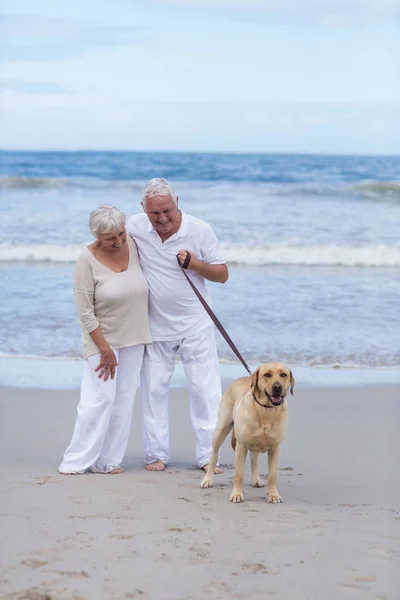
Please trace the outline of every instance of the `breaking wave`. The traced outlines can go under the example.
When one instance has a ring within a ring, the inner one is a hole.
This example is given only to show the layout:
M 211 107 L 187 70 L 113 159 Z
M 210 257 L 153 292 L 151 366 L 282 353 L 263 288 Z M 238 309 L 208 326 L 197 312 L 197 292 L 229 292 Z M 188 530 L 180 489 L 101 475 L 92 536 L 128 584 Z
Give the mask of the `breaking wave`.
M 138 181 L 126 180 L 106 180 L 98 178 L 55 177 L 51 178 L 44 177 L 12 176 L 0 176 L 0 189 L 56 189 L 71 188 L 91 190 L 114 188 L 141 189 L 143 187 Z
M 336 184 L 321 182 L 281 183 L 260 181 L 256 182 L 249 182 L 243 181 L 240 185 L 250 184 L 254 186 L 260 186 L 272 195 L 285 196 L 297 196 L 301 195 L 316 196 L 337 195 L 346 193 L 367 198 L 400 199 L 400 181 L 388 181 L 367 180 L 351 184 L 346 183 Z M 94 177 L 66 177 L 62 178 L 19 176 L 0 176 L 0 189 L 50 189 L 72 188 L 84 190 L 117 189 L 141 190 L 145 182 L 136 180 L 122 179 L 113 179 L 107 180 Z M 203 187 L 216 187 L 227 184 L 237 186 L 238 182 L 204 181 L 197 182 Z M 197 183 L 193 180 L 192 185 Z
M 362 182 L 354 186 L 354 190 L 359 193 L 368 197 L 377 197 L 382 196 L 394 198 L 400 198 L 400 181 L 379 181 L 371 180 Z
M 234 246 L 227 244 L 221 244 L 224 256 L 229 264 L 246 266 L 291 265 L 314 267 L 322 266 L 365 267 L 375 268 L 400 267 L 400 245 L 392 246 L 381 245 L 361 247 L 326 245 L 294 246 L 284 245 L 258 246 Z M 74 263 L 84 247 L 82 244 L 70 245 L 24 245 L 1 243 L 0 248 L 0 262 L 57 263 Z

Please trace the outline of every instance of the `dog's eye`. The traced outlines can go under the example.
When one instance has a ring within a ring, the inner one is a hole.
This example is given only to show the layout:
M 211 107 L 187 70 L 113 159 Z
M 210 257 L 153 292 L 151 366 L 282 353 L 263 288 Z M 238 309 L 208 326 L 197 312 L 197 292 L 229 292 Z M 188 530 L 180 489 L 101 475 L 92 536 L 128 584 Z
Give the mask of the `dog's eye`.
M 265 373 L 264 376 L 264 377 L 269 378 L 271 377 L 271 373 L 267 372 L 269 373 Z
M 284 378 L 288 377 L 287 376 L 287 374 L 285 373 L 281 373 L 281 377 Z

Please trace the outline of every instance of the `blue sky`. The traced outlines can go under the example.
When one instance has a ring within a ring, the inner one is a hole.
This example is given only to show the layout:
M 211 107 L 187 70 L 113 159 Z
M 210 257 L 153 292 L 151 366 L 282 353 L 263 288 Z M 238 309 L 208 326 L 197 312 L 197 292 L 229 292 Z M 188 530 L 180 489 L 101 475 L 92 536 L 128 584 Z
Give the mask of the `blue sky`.
M 0 11 L 1 94 L 0 99 L 1 147 L 7 149 L 38 149 L 187 150 L 202 151 L 400 154 L 400 0 L 178 0 L 64 0 L 2 0 Z

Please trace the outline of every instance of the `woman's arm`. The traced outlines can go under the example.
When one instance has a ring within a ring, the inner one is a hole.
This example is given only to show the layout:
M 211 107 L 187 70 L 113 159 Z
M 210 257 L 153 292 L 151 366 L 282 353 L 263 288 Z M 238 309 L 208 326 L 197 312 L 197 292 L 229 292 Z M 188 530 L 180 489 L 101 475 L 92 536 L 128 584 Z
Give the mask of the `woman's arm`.
M 103 375 L 106 382 L 110 376 L 114 379 L 117 362 L 115 355 L 104 336 L 100 327 L 99 321 L 95 314 L 94 307 L 94 279 L 92 270 L 88 260 L 84 255 L 78 259 L 75 271 L 74 280 L 74 293 L 80 325 L 82 329 L 89 333 L 99 350 L 100 356 L 100 362 L 95 371 L 100 371 L 98 377 L 102 379 Z

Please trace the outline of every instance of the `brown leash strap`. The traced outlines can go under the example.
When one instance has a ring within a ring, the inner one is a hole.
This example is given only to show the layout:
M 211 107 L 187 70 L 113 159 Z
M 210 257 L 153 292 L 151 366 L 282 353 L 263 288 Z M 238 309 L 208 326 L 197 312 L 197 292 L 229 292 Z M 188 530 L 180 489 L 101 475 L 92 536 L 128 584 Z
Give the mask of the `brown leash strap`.
M 186 270 L 189 265 L 191 258 L 190 253 L 187 253 L 186 259 L 182 265 L 177 254 L 178 263 L 182 270 L 187 280 L 201 303 L 215 324 L 217 328 L 220 332 L 232 350 L 242 363 L 245 368 L 250 375 L 251 371 L 243 358 L 233 342 L 224 328 L 218 319 L 202 296 L 193 283 L 186 272 Z

